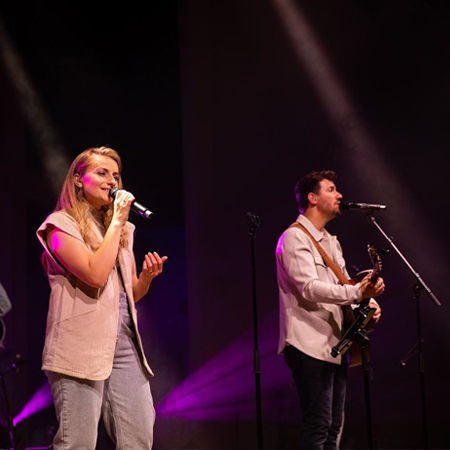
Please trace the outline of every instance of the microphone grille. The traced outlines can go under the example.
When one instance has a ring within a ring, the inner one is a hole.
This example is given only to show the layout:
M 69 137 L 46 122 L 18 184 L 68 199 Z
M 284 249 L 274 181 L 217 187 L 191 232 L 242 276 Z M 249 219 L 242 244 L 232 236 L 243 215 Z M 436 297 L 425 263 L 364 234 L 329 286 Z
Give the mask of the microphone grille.
M 112 187 L 114 188 L 111 188 L 109 192 L 109 196 L 113 198 L 114 199 L 115 199 L 116 194 L 119 189 L 116 187 Z

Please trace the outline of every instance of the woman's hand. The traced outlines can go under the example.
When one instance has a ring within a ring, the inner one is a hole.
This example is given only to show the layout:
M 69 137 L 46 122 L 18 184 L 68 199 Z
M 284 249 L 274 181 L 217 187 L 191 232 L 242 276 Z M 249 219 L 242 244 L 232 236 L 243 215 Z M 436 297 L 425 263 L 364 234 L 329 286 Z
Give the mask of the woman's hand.
M 114 209 L 112 223 L 123 227 L 128 219 L 131 205 L 135 198 L 130 192 L 123 190 L 118 190 L 115 197 L 114 204 Z
M 139 301 L 148 291 L 150 283 L 154 278 L 162 273 L 164 262 L 169 258 L 166 256 L 160 257 L 157 252 L 150 252 L 145 255 L 142 267 L 142 270 L 138 278 L 136 278 L 136 266 L 134 262 L 133 267 L 133 279 L 135 280 L 133 283 L 133 288 L 134 298 L 135 302 Z
M 115 196 L 113 218 L 109 227 L 100 246 L 94 254 L 88 251 L 85 244 L 78 239 L 52 225 L 48 227 L 46 239 L 48 246 L 61 264 L 83 282 L 95 288 L 102 288 L 107 282 L 109 276 L 115 264 L 120 243 L 120 238 L 122 230 L 128 218 L 131 205 L 135 197 L 132 194 L 123 190 L 119 190 Z
M 160 257 L 157 252 L 150 252 L 145 255 L 142 271 L 138 278 L 141 279 L 148 284 L 157 276 L 161 274 L 163 270 L 163 263 L 169 258 L 166 256 Z

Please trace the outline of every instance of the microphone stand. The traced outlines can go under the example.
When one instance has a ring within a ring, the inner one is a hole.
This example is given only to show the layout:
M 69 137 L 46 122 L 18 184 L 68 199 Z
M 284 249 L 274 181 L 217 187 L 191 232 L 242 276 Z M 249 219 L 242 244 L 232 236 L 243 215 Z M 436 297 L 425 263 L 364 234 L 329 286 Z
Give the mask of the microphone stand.
M 13 424 L 13 417 L 6 385 L 5 380 L 5 375 L 12 371 L 18 372 L 21 365 L 25 363 L 25 362 L 18 353 L 11 360 L 7 368 L 0 371 L 0 386 L 4 401 L 4 405 L 6 414 L 8 432 L 10 443 L 9 449 L 14 450 L 14 449 L 18 450 L 19 448 L 15 441 L 15 428 Z M 6 356 L 0 352 L 0 359 L 10 358 Z M 4 348 L 0 350 L 4 351 Z
M 1 383 L 0 384 L 2 392 L 4 397 L 4 401 L 7 419 L 8 434 L 9 436 L 11 449 L 13 450 L 15 449 L 14 432 L 13 417 L 11 411 L 7 390 L 5 382 L 4 377 L 9 370 L 0 373 L 0 379 Z
M 260 226 L 260 219 L 256 214 L 249 212 L 247 213 L 248 233 L 250 241 L 252 275 L 252 294 L 253 316 L 254 346 L 253 365 L 254 369 L 255 383 L 256 409 L 257 415 L 257 438 L 258 450 L 263 450 L 262 416 L 261 393 L 261 384 L 260 377 L 261 373 L 260 368 L 260 362 L 258 340 L 258 321 L 257 308 L 256 285 L 255 248 L 256 231 Z
M 367 217 L 380 232 L 400 257 L 416 279 L 413 289 L 414 293 L 413 299 L 414 298 L 416 305 L 417 329 L 417 342 L 415 346 L 418 350 L 419 358 L 420 389 L 422 417 L 423 441 L 423 445 L 425 449 L 428 449 L 428 426 L 425 391 L 425 377 L 424 354 L 420 309 L 420 294 L 423 289 L 426 292 L 436 306 L 441 306 L 441 304 L 437 298 L 423 280 L 419 274 L 414 269 L 405 257 L 400 251 L 394 243 L 392 238 L 388 236 L 377 222 L 373 214 L 373 209 L 368 208 L 362 212 L 365 212 Z M 401 362 L 404 366 L 414 350 L 415 349 L 411 349 Z
M 365 335 L 365 339 L 363 339 L 358 343 L 361 347 L 362 357 L 362 367 L 364 384 L 365 400 L 366 410 L 367 432 L 368 446 L 369 450 L 375 450 L 375 445 L 373 429 L 372 412 L 371 404 L 370 385 L 370 371 L 369 362 L 370 342 L 369 338 Z

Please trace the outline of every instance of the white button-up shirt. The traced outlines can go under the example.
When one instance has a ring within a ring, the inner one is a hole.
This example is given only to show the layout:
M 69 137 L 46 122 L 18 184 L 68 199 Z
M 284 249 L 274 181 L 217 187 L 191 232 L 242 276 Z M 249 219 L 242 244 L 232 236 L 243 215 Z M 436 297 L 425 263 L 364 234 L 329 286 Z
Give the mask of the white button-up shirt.
M 341 355 L 334 359 L 331 355 L 331 350 L 341 338 L 343 325 L 343 313 L 341 305 L 349 305 L 362 299 L 360 284 L 352 285 L 340 285 L 338 280 L 332 271 L 325 263 L 308 235 L 298 227 L 290 227 L 282 234 L 278 242 L 276 253 L 280 308 L 280 329 L 279 352 L 282 352 L 286 345 L 291 345 L 308 355 L 315 358 L 337 364 L 341 363 Z M 301 224 L 310 232 L 347 277 L 348 277 L 340 244 L 336 237 L 329 234 L 326 230 L 320 231 L 304 216 L 300 215 L 296 221 Z

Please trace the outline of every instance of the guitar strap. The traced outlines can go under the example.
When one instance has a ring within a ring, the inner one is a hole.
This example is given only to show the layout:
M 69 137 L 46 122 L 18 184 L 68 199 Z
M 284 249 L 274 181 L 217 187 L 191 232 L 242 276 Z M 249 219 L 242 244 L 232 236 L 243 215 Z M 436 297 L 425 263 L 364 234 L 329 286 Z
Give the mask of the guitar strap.
M 305 232 L 312 241 L 318 251 L 324 260 L 327 266 L 331 269 L 338 279 L 342 285 L 347 284 L 352 284 L 343 273 L 335 262 L 331 258 L 320 244 L 304 226 L 297 222 L 289 227 L 296 227 Z
M 306 228 L 302 225 L 300 223 L 296 222 L 289 227 L 295 227 L 301 229 L 312 241 L 314 245 L 324 260 L 326 265 L 331 269 L 338 279 L 342 285 L 351 284 L 351 283 L 343 273 L 335 262 L 330 257 L 325 250 Z M 347 330 L 355 320 L 353 310 L 350 305 L 345 305 L 341 307 L 343 311 L 344 319 L 344 329 Z

